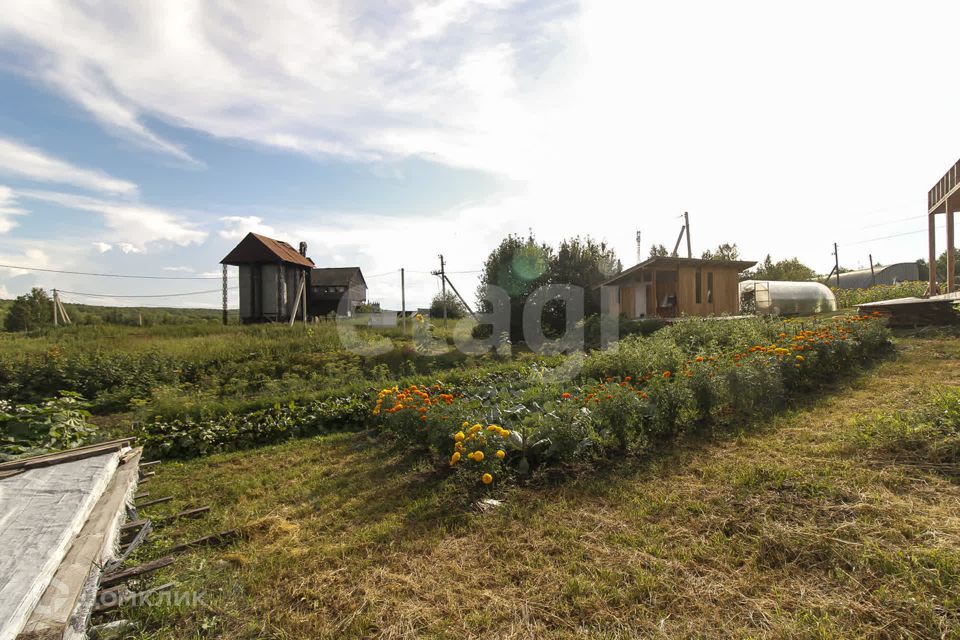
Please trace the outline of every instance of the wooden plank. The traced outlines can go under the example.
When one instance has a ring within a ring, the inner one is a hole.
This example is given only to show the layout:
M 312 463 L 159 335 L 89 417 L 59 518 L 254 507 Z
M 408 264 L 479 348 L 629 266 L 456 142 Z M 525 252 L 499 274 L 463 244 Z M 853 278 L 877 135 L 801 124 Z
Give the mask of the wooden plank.
M 146 523 L 151 521 L 148 519 L 136 519 L 138 520 L 133 520 L 126 523 L 121 526 L 121 532 L 125 532 L 129 530 L 136 529 L 143 526 Z
M 140 464 L 140 469 L 145 468 L 160 464 L 162 462 L 159 460 L 155 460 L 146 462 Z
M 101 455 L 120 450 L 131 445 L 133 438 L 126 438 L 68 450 L 19 459 L 0 463 L 0 471 L 19 469 L 33 469 L 80 460 Z
M 101 579 L 100 584 L 101 587 L 110 587 L 121 583 L 144 574 L 153 572 L 170 565 L 176 559 L 169 555 L 158 559 L 138 566 L 104 575 Z
M 62 638 L 68 627 L 85 627 L 87 615 L 82 611 L 88 610 L 92 603 L 83 603 L 85 589 L 92 573 L 99 575 L 99 569 L 112 555 L 114 542 L 125 513 L 125 504 L 136 482 L 140 449 L 136 449 L 133 456 L 113 473 L 107 488 L 97 503 L 57 569 L 49 586 L 34 609 L 20 637 L 26 639 L 53 637 Z
M 98 604 L 93 610 L 93 615 L 99 615 L 113 611 L 128 603 L 147 598 L 153 594 L 167 591 L 173 588 L 177 584 L 173 582 L 169 582 L 142 592 L 129 592 L 129 590 L 119 590 L 102 592 L 98 597 Z
M 182 518 L 195 518 L 205 514 L 211 509 L 208 505 L 201 507 L 185 510 L 175 514 L 159 518 L 154 520 L 154 524 L 158 526 L 169 523 Z
M 200 546 L 217 546 L 226 544 L 240 537 L 240 531 L 235 529 L 212 534 L 186 543 L 179 544 L 173 547 L 167 552 L 171 555 L 178 553 Z
M 154 499 L 135 506 L 139 509 L 150 506 L 167 502 L 173 499 L 173 496 L 166 496 L 166 497 Z
M 144 498 L 149 497 L 150 493 L 148 492 L 142 492 L 140 493 L 139 493 L 134 496 L 134 500 L 139 500 Z

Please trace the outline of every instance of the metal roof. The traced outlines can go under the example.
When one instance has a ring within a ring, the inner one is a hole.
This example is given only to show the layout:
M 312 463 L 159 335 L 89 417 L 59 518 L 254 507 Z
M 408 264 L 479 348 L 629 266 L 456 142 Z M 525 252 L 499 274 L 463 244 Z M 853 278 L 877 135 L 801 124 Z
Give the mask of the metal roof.
M 358 276 L 360 281 L 366 286 L 365 280 L 359 267 L 333 267 L 331 268 L 313 268 L 311 272 L 311 285 L 332 286 L 336 285 L 341 286 L 345 286 L 354 281 L 354 276 Z
M 875 267 L 874 272 L 869 269 L 863 269 L 841 273 L 839 278 L 840 288 L 847 289 L 867 288 L 875 284 L 893 284 L 897 282 L 912 281 L 920 281 L 919 268 L 916 262 L 907 262 L 905 263 L 896 263 L 881 267 Z M 836 277 L 834 275 L 826 282 L 831 285 L 836 283 Z
M 314 267 L 313 261 L 302 255 L 288 243 L 250 232 L 220 263 L 235 266 L 243 264 L 258 263 L 274 263 L 278 261 L 310 268 Z
M 756 261 L 724 260 L 685 258 L 669 256 L 656 256 L 648 259 L 613 276 L 597 286 L 604 286 L 613 284 L 628 276 L 644 269 L 659 268 L 676 268 L 682 266 L 708 266 L 714 268 L 722 268 L 735 269 L 738 273 L 756 265 Z

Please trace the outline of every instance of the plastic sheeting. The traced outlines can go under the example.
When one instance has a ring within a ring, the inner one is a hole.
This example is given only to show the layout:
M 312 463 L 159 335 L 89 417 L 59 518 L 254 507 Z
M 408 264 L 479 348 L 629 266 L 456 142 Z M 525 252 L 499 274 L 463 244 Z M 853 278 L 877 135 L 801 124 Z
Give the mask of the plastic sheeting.
M 833 292 L 823 284 L 816 282 L 792 281 L 764 281 L 748 280 L 740 283 L 741 312 L 746 313 L 753 313 L 765 315 L 802 315 L 837 311 L 837 305 Z

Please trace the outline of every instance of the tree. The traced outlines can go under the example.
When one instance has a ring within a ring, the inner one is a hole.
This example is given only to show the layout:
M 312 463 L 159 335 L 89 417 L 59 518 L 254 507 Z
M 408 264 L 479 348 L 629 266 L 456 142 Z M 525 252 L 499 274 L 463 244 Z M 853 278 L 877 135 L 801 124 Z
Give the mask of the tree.
M 622 266 L 612 249 L 603 242 L 577 237 L 564 240 L 556 252 L 549 245 L 537 242 L 532 233 L 525 239 L 515 235 L 508 236 L 490 255 L 485 263 L 478 290 L 478 308 L 485 313 L 491 312 L 491 304 L 484 296 L 487 286 L 494 285 L 505 290 L 510 300 L 510 339 L 515 343 L 524 339 L 522 329 L 523 311 L 529 297 L 537 288 L 549 284 L 565 287 L 578 286 L 584 289 L 584 310 L 587 315 L 600 312 L 600 291 L 593 288 L 621 270 Z M 547 333 L 562 333 L 565 322 L 565 309 L 560 301 L 552 300 L 542 308 L 544 328 Z
M 4 321 L 4 327 L 6 331 L 26 331 L 33 330 L 52 323 L 52 300 L 42 288 L 33 288 L 30 293 L 18 296 L 12 304 Z
M 662 244 L 655 244 L 651 246 L 649 258 L 660 257 L 664 257 L 669 255 L 668 249 Z
M 546 276 L 546 283 L 567 287 L 576 286 L 583 289 L 584 297 L 584 315 L 588 316 L 601 313 L 601 292 L 596 286 L 622 270 L 622 264 L 612 249 L 604 242 L 598 242 L 589 237 L 584 238 L 576 237 L 562 241 L 555 255 L 551 258 Z M 544 323 L 546 328 L 555 334 L 561 334 L 565 327 L 565 309 L 563 304 L 555 300 L 547 304 L 544 313 Z
M 947 283 L 947 253 L 946 250 L 937 258 L 937 279 L 939 283 Z M 960 257 L 960 250 L 956 249 L 955 248 L 954 253 L 956 257 Z M 927 271 L 929 277 L 929 270 L 928 272 Z
M 485 314 L 493 311 L 491 302 L 486 298 L 487 286 L 495 286 L 504 290 L 509 297 L 510 311 L 510 340 L 517 343 L 523 339 L 522 324 L 523 309 L 529 295 L 545 282 L 545 275 L 548 270 L 552 256 L 552 248 L 545 244 L 537 244 L 532 232 L 525 238 L 512 234 L 503 239 L 498 247 L 492 251 L 485 262 L 477 292 L 478 303 L 477 308 Z
M 430 316 L 434 319 L 439 319 L 444 317 L 444 307 L 446 307 L 446 317 L 450 319 L 459 319 L 464 317 L 466 313 L 466 309 L 453 292 L 447 291 L 445 297 L 442 292 L 438 292 L 432 300 L 430 308 Z
M 766 280 L 807 281 L 815 278 L 816 274 L 812 269 L 802 263 L 796 258 L 785 259 L 774 263 L 768 254 L 763 262 L 756 268 L 743 274 L 743 279 Z
M 724 243 L 719 245 L 715 251 L 704 251 L 701 257 L 706 260 L 731 261 L 735 261 L 738 260 L 740 255 L 738 246 L 736 244 Z

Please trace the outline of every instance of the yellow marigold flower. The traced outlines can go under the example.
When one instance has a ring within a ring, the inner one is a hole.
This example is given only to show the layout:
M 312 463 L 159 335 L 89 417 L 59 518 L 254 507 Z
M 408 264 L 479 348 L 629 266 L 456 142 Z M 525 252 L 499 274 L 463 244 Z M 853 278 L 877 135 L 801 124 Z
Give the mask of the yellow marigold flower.
M 482 425 L 478 424 L 471 425 L 469 432 L 470 434 L 474 434 L 478 432 L 482 429 Z
M 494 432 L 500 430 L 498 429 L 500 428 L 495 425 L 488 425 L 486 430 L 490 432 Z
M 484 455 L 483 451 L 478 450 L 473 452 L 472 457 L 474 461 L 478 462 L 482 462 L 484 458 Z
M 504 429 L 502 429 L 500 433 L 503 437 L 509 437 L 510 433 L 511 433 L 510 430 Z
M 461 426 L 464 428 L 469 428 L 469 426 L 470 426 L 468 421 L 463 421 Z
M 466 457 L 471 460 L 475 459 L 474 458 L 474 453 L 468 453 Z
M 500 459 L 504 459 L 505 457 L 505 451 L 503 450 L 498 450 L 496 453 L 496 457 Z
M 464 445 L 460 442 L 455 443 L 455 450 L 462 453 L 465 449 Z
M 491 484 L 493 481 L 493 476 L 488 473 L 484 473 L 481 479 L 483 483 L 487 485 Z
M 459 431 L 456 435 L 455 433 L 454 440 L 457 442 L 462 442 L 465 438 L 465 434 L 461 431 Z
M 451 457 L 450 464 L 452 466 L 456 464 L 461 458 L 461 456 L 460 452 L 454 452 Z
M 805 360 L 804 356 L 800 355 L 798 355 L 797 354 L 796 359 L 798 362 L 802 362 Z

